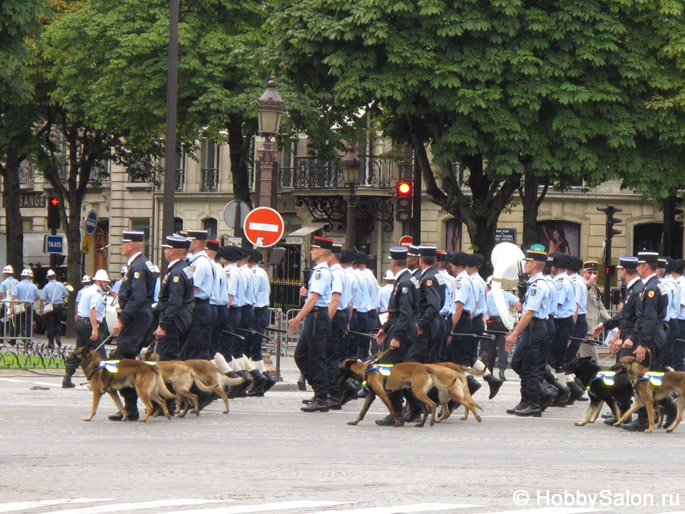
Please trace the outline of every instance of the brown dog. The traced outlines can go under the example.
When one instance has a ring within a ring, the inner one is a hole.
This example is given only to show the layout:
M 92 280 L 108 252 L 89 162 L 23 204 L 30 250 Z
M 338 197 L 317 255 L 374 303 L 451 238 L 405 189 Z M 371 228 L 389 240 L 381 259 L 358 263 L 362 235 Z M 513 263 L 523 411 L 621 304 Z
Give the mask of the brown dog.
M 199 415 L 199 403 L 197 395 L 193 394 L 190 390 L 193 384 L 196 380 L 196 376 L 193 370 L 182 361 L 159 361 L 156 365 L 162 373 L 162 377 L 165 382 L 171 385 L 176 393 L 176 400 L 179 413 L 181 409 L 181 404 L 183 400 L 190 400 L 194 408 L 195 415 Z M 188 409 L 187 407 L 184 412 L 178 416 L 184 417 Z
M 229 407 L 228 398 L 223 389 L 223 385 L 236 385 L 243 382 L 243 378 L 231 378 L 223 374 L 215 364 L 210 361 L 201 359 L 193 359 L 184 361 L 185 365 L 191 368 L 195 376 L 195 384 L 202 390 L 206 392 L 213 392 L 223 400 L 225 407 L 224 414 L 229 414 Z M 190 406 L 186 403 L 185 410 L 181 416 L 184 416 Z
M 448 405 L 450 399 L 451 399 L 463 405 L 466 411 L 460 420 L 466 420 L 470 410 L 478 422 L 481 422 L 481 418 L 476 410 L 477 409 L 483 410 L 481 406 L 473 400 L 469 390 L 465 372 L 469 372 L 473 374 L 481 374 L 470 368 L 449 362 L 425 365 L 434 372 L 439 383 L 435 384 L 437 389 L 442 411 L 440 417 L 435 421 L 439 422 L 450 416 L 452 412 Z
M 644 432 L 652 432 L 654 420 L 654 403 L 668 396 L 672 393 L 677 393 L 677 416 L 674 422 L 666 428 L 666 432 L 672 432 L 682 421 L 685 399 L 683 395 L 685 390 L 685 372 L 668 371 L 663 375 L 660 387 L 654 386 L 650 380 L 639 380 L 640 376 L 650 370 L 642 364 L 640 364 L 633 356 L 626 356 L 619 359 L 619 364 L 623 369 L 638 393 L 630 409 L 623 414 L 613 426 L 619 426 L 632 414 L 640 408 L 644 406 L 647 412 L 648 427 Z M 661 412 L 659 422 L 661 424 Z
M 121 359 L 118 363 L 115 370 L 110 371 L 103 367 L 98 367 L 102 357 L 97 353 L 84 345 L 78 352 L 84 372 L 89 381 L 93 396 L 91 412 L 83 421 L 89 421 L 94 417 L 101 398 L 104 393 L 108 393 L 123 416 L 124 421 L 128 419 L 127 415 L 117 391 L 126 387 L 135 387 L 137 393 L 146 408 L 146 415 L 139 420 L 145 423 L 153 411 L 152 400 L 161 407 L 166 417 L 170 418 L 165 399 L 171 399 L 175 397 L 166 387 L 162 378 L 160 370 L 153 366 L 144 362 L 132 359 Z
M 423 418 L 416 426 L 420 427 L 424 426 L 429 410 L 432 416 L 430 425 L 434 425 L 436 404 L 427 395 L 428 391 L 439 384 L 436 374 L 424 364 L 413 362 L 399 363 L 394 365 L 391 370 L 389 376 L 385 377 L 377 370 L 367 371 L 371 363 L 353 359 L 346 359 L 339 367 L 344 378 L 351 375 L 361 381 L 365 379 L 369 387 L 366 391 L 365 402 L 356 420 L 348 423 L 348 425 L 357 425 L 363 418 L 377 395 L 382 400 L 395 420 L 394 427 L 403 425 L 398 413 L 394 410 L 387 393 L 397 391 L 404 388 L 410 388 L 417 399 L 422 402 Z

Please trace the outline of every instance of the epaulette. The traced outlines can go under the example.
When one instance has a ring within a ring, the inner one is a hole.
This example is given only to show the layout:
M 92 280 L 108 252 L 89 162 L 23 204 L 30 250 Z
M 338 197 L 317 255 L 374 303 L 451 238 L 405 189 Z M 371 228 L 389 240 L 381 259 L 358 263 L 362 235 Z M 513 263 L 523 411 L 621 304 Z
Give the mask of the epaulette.
M 420 283 L 416 277 L 412 277 L 411 280 L 411 281 L 417 289 L 420 285 Z
M 662 295 L 667 296 L 669 295 L 670 289 L 668 285 L 664 283 L 660 283 L 656 285 Z
M 446 281 L 443 275 L 439 274 L 436 274 L 435 278 L 438 284 L 441 285 L 445 285 L 446 283 Z
M 152 273 L 156 272 L 155 271 L 154 263 L 153 265 L 148 259 L 145 263 L 150 272 Z
M 183 271 L 186 275 L 188 279 L 192 279 L 193 277 L 193 272 L 191 267 L 189 266 L 188 266 L 184 268 Z

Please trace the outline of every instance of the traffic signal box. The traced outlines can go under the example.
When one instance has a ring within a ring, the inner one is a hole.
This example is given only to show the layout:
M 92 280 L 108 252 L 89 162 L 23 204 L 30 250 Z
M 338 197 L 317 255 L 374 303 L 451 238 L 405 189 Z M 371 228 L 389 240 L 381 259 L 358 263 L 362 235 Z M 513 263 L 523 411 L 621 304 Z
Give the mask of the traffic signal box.
M 402 222 L 409 222 L 412 218 L 413 189 L 413 183 L 410 181 L 399 181 L 396 186 L 396 220 Z
M 61 225 L 59 209 L 60 205 L 60 199 L 52 195 L 48 200 L 47 207 L 47 223 L 48 229 L 53 230 L 59 230 Z

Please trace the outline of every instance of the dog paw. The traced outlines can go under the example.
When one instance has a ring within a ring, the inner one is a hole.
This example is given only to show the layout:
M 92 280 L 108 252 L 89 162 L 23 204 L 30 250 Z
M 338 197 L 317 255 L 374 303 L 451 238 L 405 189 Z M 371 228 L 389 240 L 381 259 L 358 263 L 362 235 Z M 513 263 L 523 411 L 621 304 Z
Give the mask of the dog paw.
M 586 424 L 582 422 L 577 422 L 573 425 L 578 426 L 583 426 Z
M 358 421 L 351 421 L 346 423 L 348 424 L 346 425 L 355 426 L 358 424 Z

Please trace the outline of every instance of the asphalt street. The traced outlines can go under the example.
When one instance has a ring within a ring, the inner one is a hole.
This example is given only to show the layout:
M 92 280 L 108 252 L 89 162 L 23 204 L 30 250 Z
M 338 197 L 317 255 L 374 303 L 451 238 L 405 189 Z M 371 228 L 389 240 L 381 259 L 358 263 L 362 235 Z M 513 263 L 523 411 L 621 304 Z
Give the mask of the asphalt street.
M 669 435 L 659 428 L 652 434 L 632 433 L 598 423 L 580 428 L 573 425 L 584 416 L 587 402 L 549 410 L 539 419 L 508 416 L 504 410 L 518 402 L 519 383 L 512 372 L 496 399 L 487 400 L 487 384 L 474 397 L 484 407 L 482 423 L 454 415 L 437 426 L 389 428 L 374 425 L 387 411 L 378 399 L 359 426 L 348 426 L 360 409 L 363 401 L 352 401 L 341 410 L 324 413 L 300 413 L 301 400 L 312 395 L 294 387 L 298 373 L 291 357 L 282 360 L 284 381 L 263 398 L 231 399 L 229 415 L 222 415 L 222 402 L 214 402 L 197 417 L 189 415 L 184 419 L 151 418 L 148 422 L 108 422 L 107 415 L 115 411 L 111 400 L 105 395 L 95 418 L 90 423 L 80 420 L 89 412 L 91 394 L 80 371 L 76 376 L 77 389 L 61 390 L 61 375 L 48 371 L 0 371 L 0 467 L 1 471 L 0 512 L 61 513 L 135 512 L 148 513 L 171 512 L 226 513 L 259 512 L 381 514 L 427 512 L 572 514 L 586 512 L 685 513 L 684 460 L 685 452 L 685 424 Z

